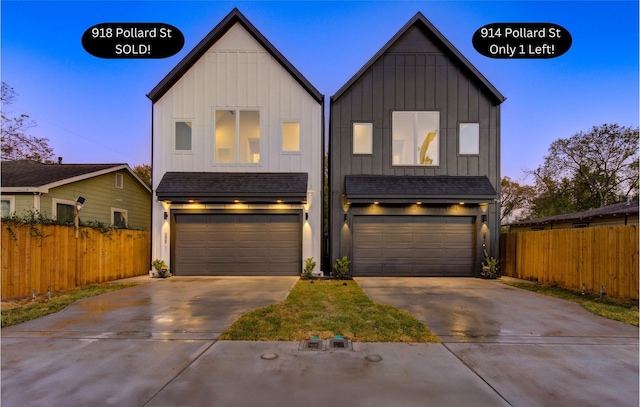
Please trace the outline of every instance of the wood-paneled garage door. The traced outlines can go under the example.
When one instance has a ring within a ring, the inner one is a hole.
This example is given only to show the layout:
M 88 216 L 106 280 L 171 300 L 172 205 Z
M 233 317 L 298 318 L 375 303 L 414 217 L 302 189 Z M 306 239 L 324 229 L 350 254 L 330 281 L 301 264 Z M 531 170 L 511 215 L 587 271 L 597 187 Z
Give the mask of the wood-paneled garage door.
M 174 269 L 175 275 L 206 275 L 210 276 L 231 275 L 299 275 L 301 271 L 301 219 L 299 214 L 176 214 L 175 235 Z
M 436 216 L 374 216 L 355 216 L 353 227 L 353 260 L 352 268 L 354 276 L 473 276 L 474 252 L 474 217 Z

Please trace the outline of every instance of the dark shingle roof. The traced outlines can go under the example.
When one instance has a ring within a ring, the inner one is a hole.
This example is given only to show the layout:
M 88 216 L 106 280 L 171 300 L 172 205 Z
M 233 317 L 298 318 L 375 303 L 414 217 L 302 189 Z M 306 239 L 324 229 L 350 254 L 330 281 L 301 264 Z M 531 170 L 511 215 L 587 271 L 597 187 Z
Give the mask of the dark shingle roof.
M 471 63 L 422 13 L 419 12 L 410 20 L 380 49 L 354 76 L 331 97 L 332 100 L 337 100 L 349 88 L 370 68 L 375 64 L 375 62 L 391 48 L 411 27 L 416 26 L 431 33 L 447 53 L 460 64 L 458 65 L 463 68 L 479 81 L 482 87 L 487 90 L 498 103 L 503 103 L 506 99 Z
M 623 202 L 575 213 L 564 214 L 541 218 L 514 222 L 507 225 L 508 226 L 518 226 L 542 224 L 561 221 L 566 221 L 581 220 L 598 217 L 613 217 L 628 214 L 639 213 L 639 207 L 638 202 Z
M 239 23 L 279 62 L 284 69 L 288 71 L 295 80 L 319 103 L 323 102 L 324 97 L 292 64 L 276 49 L 238 9 L 234 8 L 203 40 L 180 61 L 158 85 L 146 96 L 155 103 L 201 58 L 234 24 Z
M 345 175 L 345 189 L 347 197 L 350 201 L 356 200 L 379 199 L 413 200 L 422 199 L 483 200 L 483 201 L 492 200 L 497 197 L 497 193 L 486 176 L 391 176 L 369 175 Z
M 16 161 L 5 161 L 0 164 L 2 179 L 1 184 L 2 188 L 40 187 L 59 182 L 72 178 L 81 176 L 118 167 L 126 166 L 126 164 L 46 164 L 28 160 L 18 160 Z
M 279 200 L 286 202 L 306 202 L 308 173 L 222 173 L 200 172 L 166 172 L 156 190 L 156 194 L 159 200 L 178 202 L 194 201 L 202 203 L 208 202 L 213 203 L 219 202 L 224 203 L 239 200 L 243 202 L 272 202 Z

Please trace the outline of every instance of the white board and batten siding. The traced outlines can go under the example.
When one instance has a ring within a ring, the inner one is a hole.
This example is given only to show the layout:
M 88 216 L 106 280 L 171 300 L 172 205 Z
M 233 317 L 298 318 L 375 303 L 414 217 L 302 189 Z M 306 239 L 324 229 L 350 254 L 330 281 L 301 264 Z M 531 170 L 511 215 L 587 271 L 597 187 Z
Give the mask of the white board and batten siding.
M 322 221 L 322 107 L 241 24 L 236 23 L 153 105 L 153 186 L 155 191 L 165 172 L 307 172 L 309 176 L 307 204 L 294 206 L 309 212 L 309 219 L 304 224 L 302 258 L 312 257 L 319 262 L 321 255 Z M 260 110 L 260 163 L 218 163 L 214 161 L 215 109 Z M 170 256 L 170 229 L 162 213 L 170 208 L 154 197 L 153 231 L 155 237 L 151 257 L 165 259 L 168 263 Z M 300 122 L 300 152 L 283 154 L 281 143 L 282 122 Z M 174 151 L 174 130 L 176 121 L 192 121 L 192 149 L 188 151 Z M 249 205 L 248 209 L 269 209 L 273 205 Z M 173 209 L 187 207 L 174 205 Z

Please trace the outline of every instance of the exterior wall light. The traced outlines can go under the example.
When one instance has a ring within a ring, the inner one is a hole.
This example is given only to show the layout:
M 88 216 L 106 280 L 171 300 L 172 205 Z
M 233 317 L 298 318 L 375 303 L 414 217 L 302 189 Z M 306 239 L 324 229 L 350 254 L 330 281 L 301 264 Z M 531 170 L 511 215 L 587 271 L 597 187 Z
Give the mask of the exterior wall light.
M 487 223 L 487 215 L 485 214 L 483 214 L 481 218 L 482 219 L 482 223 Z
M 347 213 L 344 213 L 344 223 L 347 223 Z
M 169 216 L 169 213 L 165 211 L 164 214 L 164 219 L 167 220 Z
M 305 220 L 308 220 L 309 219 L 309 215 L 308 212 L 305 212 Z

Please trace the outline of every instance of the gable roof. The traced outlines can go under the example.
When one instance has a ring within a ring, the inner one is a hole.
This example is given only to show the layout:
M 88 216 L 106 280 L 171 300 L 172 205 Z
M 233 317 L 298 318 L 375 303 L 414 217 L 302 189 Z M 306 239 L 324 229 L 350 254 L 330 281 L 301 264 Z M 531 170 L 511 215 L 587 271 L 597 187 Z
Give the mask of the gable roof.
M 147 96 L 154 103 L 160 99 L 213 45 L 237 23 L 241 24 L 247 32 L 248 32 L 267 50 L 318 103 L 322 103 L 323 99 L 323 95 L 288 61 L 249 21 L 236 7 L 210 32 L 210 33 L 173 68 L 165 78 L 161 80 Z
M 433 35 L 440 46 L 444 48 L 446 52 L 480 82 L 480 83 L 492 96 L 497 102 L 501 103 L 507 100 L 455 47 L 422 13 L 419 12 L 411 19 L 381 48 L 354 76 L 331 97 L 332 101 L 338 99 L 368 70 L 406 33 L 414 26 L 427 31 Z
M 159 200 L 177 202 L 185 202 L 194 201 L 200 203 L 233 203 L 239 201 L 243 203 L 250 202 L 273 202 L 280 201 L 284 203 L 299 202 L 305 202 L 307 198 L 308 173 L 236 173 L 202 172 L 166 172 L 155 191 Z
M 374 175 L 345 175 L 345 190 L 348 201 L 355 203 L 370 203 L 374 201 L 393 203 L 400 203 L 421 201 L 430 202 L 489 202 L 497 197 L 497 193 L 486 176 L 396 176 Z
M 127 164 L 47 164 L 29 160 L 17 160 L 15 161 L 5 161 L 0 164 L 2 192 L 33 192 L 48 193 L 50 189 L 56 187 L 106 174 L 123 170 L 129 173 L 136 182 L 146 191 L 150 194 L 150 189 L 131 169 Z
M 598 218 L 608 218 L 633 214 L 638 214 L 640 209 L 638 203 L 639 202 L 622 202 L 602 207 L 574 213 L 564 214 L 541 218 L 520 221 L 507 224 L 504 226 L 515 226 L 536 225 L 545 224 L 562 221 L 574 221 Z

